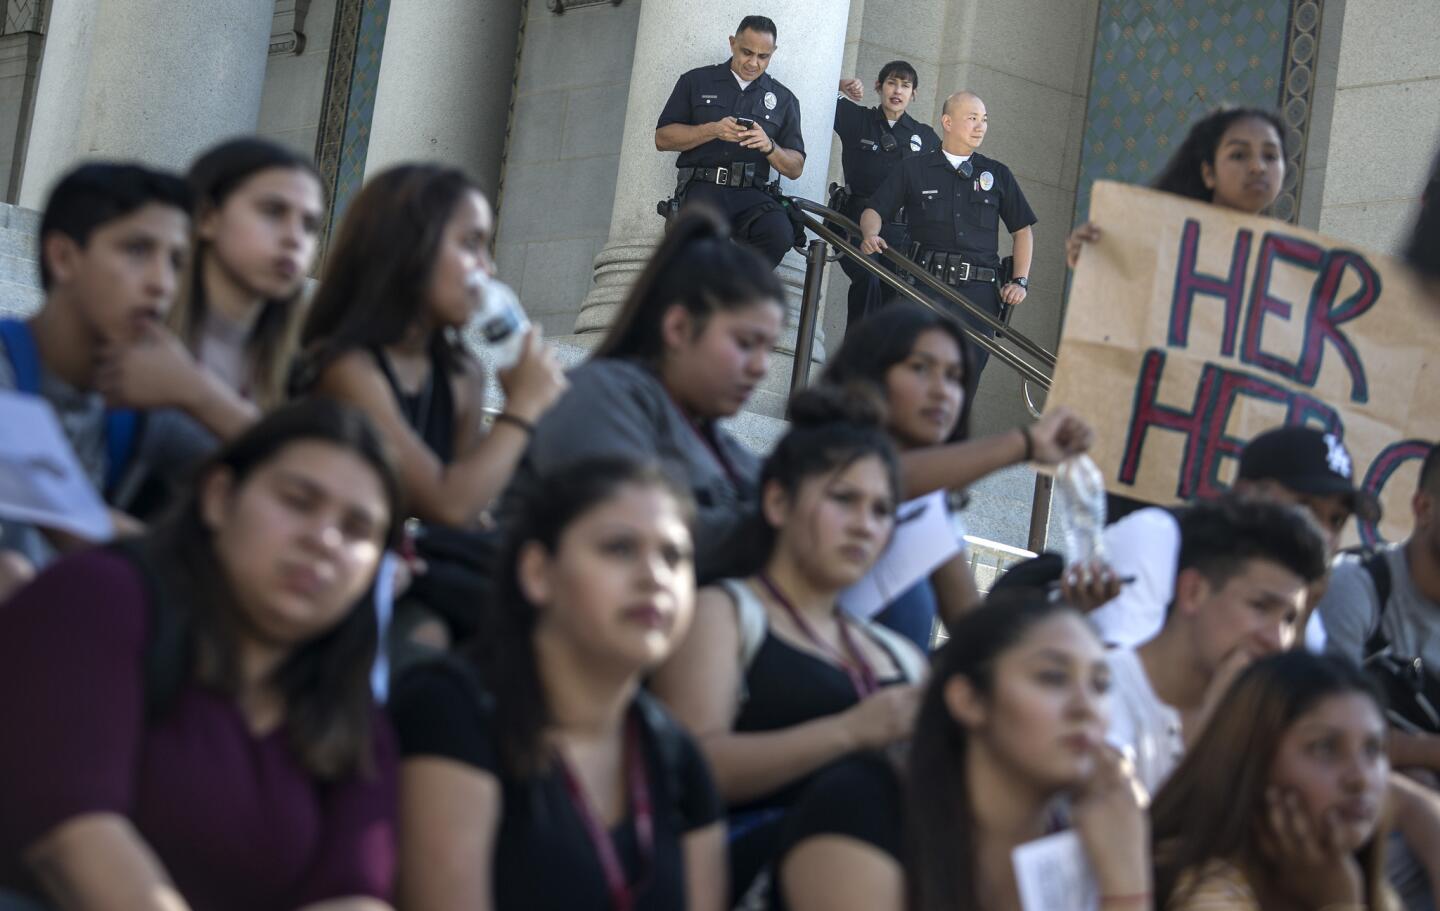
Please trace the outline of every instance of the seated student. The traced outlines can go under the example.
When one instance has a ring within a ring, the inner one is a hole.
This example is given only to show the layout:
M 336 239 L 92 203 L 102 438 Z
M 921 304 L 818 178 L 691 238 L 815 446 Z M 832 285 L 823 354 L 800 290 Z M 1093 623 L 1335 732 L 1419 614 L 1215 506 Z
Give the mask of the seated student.
M 995 471 L 1027 460 L 1051 465 L 1088 447 L 1088 428 L 1066 409 L 1055 409 L 1035 424 L 1018 432 L 1009 431 L 970 443 L 969 418 L 977 377 L 968 369 L 974 351 L 958 321 L 928 308 L 898 302 L 866 318 L 828 364 L 822 381 L 832 384 L 867 383 L 885 398 L 888 433 L 898 449 L 908 457 L 903 472 L 908 497 L 942 488 L 961 489 Z M 928 651 L 936 613 L 949 625 L 980 601 L 963 546 L 963 530 L 956 528 L 963 550 L 878 615 L 879 622 L 897 630 Z
M 1066 815 L 1079 837 L 1099 887 L 1103 911 L 1151 908 L 1147 822 L 1135 787 L 1118 755 L 1103 743 L 1109 675 L 1099 640 L 1078 612 L 1038 590 L 1020 590 L 994 597 L 956 622 L 950 640 L 937 652 L 935 669 L 924 694 L 903 774 L 890 757 L 874 754 L 852 758 L 823 773 L 790 815 L 779 856 L 774 908 L 792 911 L 950 911 L 954 909 L 1013 909 L 1021 907 L 1011 857 L 1015 847 L 1054 832 Z
M 554 909 L 629 908 L 638 911 L 720 911 L 725 891 L 721 810 L 705 762 L 687 734 L 639 687 L 643 675 L 668 656 L 690 624 L 695 606 L 689 498 L 658 470 L 617 458 L 583 460 L 544 480 L 511 527 L 503 563 L 502 598 L 491 608 L 475 654 L 420 666 L 399 678 L 391 705 L 403 751 L 400 905 L 408 911 L 439 909 Z
M 765 463 L 761 478 L 767 556 L 762 571 L 752 578 L 727 580 L 700 593 L 696 622 L 676 654 L 652 677 L 651 686 L 701 742 L 731 813 L 731 883 L 736 897 L 744 894 L 771 857 L 784 813 L 816 769 L 857 749 L 886 746 L 906 736 L 925 668 L 925 657 L 911 642 L 885 628 L 851 619 L 836 603 L 840 592 L 863 577 L 883 551 L 893 530 L 898 491 L 897 464 L 893 448 L 880 423 L 879 404 L 867 395 L 821 386 L 803 392 L 790 403 L 791 428 Z
M 1379 501 L 1355 482 L 1351 457 L 1339 437 L 1308 426 L 1284 426 L 1263 432 L 1250 440 L 1241 453 L 1234 492 L 1304 508 L 1310 513 L 1324 536 L 1327 560 L 1337 551 L 1343 528 L 1354 514 L 1372 521 L 1379 520 Z M 1144 508 L 1107 527 L 1103 535 L 1108 563 L 1117 576 L 1135 576 L 1135 582 L 1124 586 L 1117 598 L 1090 614 L 1106 643 L 1131 648 L 1154 637 L 1163 625 L 1167 607 L 1173 599 L 1180 542 L 1179 525 L 1170 509 Z M 1306 616 L 1323 590 L 1326 576 L 1314 582 L 1307 598 Z
M 771 350 L 781 331 L 785 311 L 782 285 L 758 252 L 729 240 L 729 228 L 719 216 L 701 206 L 691 206 L 674 219 L 592 357 L 569 374 L 570 388 L 539 424 L 516 477 L 515 494 L 522 498 L 543 476 L 572 461 L 594 455 L 618 455 L 659 462 L 688 484 L 699 509 L 696 530 L 697 572 L 701 582 L 745 571 L 753 564 L 752 549 L 746 545 L 756 507 L 758 459 L 717 423 L 738 413 L 767 374 Z
M 144 413 L 109 409 L 99 390 L 102 352 L 142 340 L 165 315 L 173 301 L 187 249 L 189 194 L 180 178 L 134 165 L 92 162 L 67 173 L 51 192 L 40 226 L 40 270 L 46 301 L 29 320 L 0 319 L 0 388 L 44 397 L 53 407 L 69 441 L 94 486 L 113 500 L 131 474 L 146 471 L 180 471 L 202 453 L 160 426 L 151 427 Z M 14 584 L 53 558 L 56 545 L 68 546 L 74 542 L 28 525 L 0 520 L 0 601 Z M 117 530 L 134 528 L 134 522 L 116 513 Z
M 485 386 L 483 367 L 465 348 L 460 334 L 481 306 L 481 277 L 494 272 L 489 249 L 494 222 L 490 206 L 473 182 L 460 171 L 437 165 L 400 165 L 370 179 L 347 210 L 327 256 L 325 272 L 301 333 L 305 351 L 296 378 L 296 391 L 330 396 L 357 406 L 371 418 L 394 453 L 409 510 L 420 521 L 448 529 L 472 530 L 507 485 L 538 421 L 566 386 L 561 370 L 536 331 L 528 338 L 518 363 L 498 375 L 507 399 L 488 433 L 482 423 Z M 396 617 L 397 638 L 422 637 L 437 645 L 468 635 L 474 619 L 465 613 L 469 605 L 431 603 L 404 605 Z
M 1164 783 L 1237 673 L 1255 659 L 1289 648 L 1297 640 L 1308 586 L 1325 574 L 1327 557 L 1323 535 L 1305 511 L 1270 501 L 1231 494 L 1214 501 L 1198 503 L 1178 512 L 1180 546 L 1172 601 L 1159 634 L 1136 648 L 1118 648 L 1107 653 L 1113 680 L 1109 742 L 1131 754 L 1138 779 L 1153 795 Z
M 1218 705 L 1214 717 L 1151 806 L 1156 907 L 1180 911 L 1258 911 L 1262 909 L 1366 909 L 1382 911 L 1396 907 L 1383 879 L 1383 815 L 1389 767 L 1385 749 L 1386 723 L 1376 692 L 1359 669 L 1345 660 L 1289 651 L 1262 659 L 1246 669 Z
M 1330 584 L 1317 609 L 1327 632 L 1326 650 L 1360 664 L 1385 649 L 1406 664 L 1418 658 L 1427 674 L 1440 680 L 1440 570 L 1440 446 L 1433 446 L 1423 463 L 1416 492 L 1412 500 L 1413 530 L 1407 541 L 1385 544 L 1367 554 L 1343 556 L 1333 567 Z M 1426 769 L 1440 773 L 1440 725 L 1431 725 L 1429 730 L 1394 729 L 1389 738 L 1391 757 L 1397 767 Z M 1407 706 L 1391 705 L 1394 710 L 1406 712 Z
M 222 438 L 229 438 L 286 398 L 286 380 L 297 348 L 303 311 L 300 298 L 316 249 L 324 202 L 319 177 L 311 160 L 285 147 L 255 136 L 229 140 L 200 155 L 186 176 L 196 202 L 191 258 L 168 322 L 173 333 L 154 328 L 142 343 L 114 351 L 100 374 L 107 400 L 133 407 L 186 409 L 190 390 L 202 387 L 223 404 L 221 422 L 205 428 Z M 175 479 L 148 478 L 148 489 L 137 489 L 138 508 L 155 513 L 173 493 Z M 188 415 L 169 414 L 163 419 L 184 421 Z
M 68 909 L 336 909 L 333 899 L 388 901 L 394 864 L 395 754 L 387 723 L 371 700 L 368 677 L 376 642 L 375 618 L 366 603 L 381 553 L 401 527 L 396 482 L 379 440 L 360 415 L 330 403 L 307 403 L 275 411 L 217 454 L 174 516 L 134 542 L 66 557 L 0 607 L 0 718 L 8 745 L 0 754 L 0 889 L 25 892 Z

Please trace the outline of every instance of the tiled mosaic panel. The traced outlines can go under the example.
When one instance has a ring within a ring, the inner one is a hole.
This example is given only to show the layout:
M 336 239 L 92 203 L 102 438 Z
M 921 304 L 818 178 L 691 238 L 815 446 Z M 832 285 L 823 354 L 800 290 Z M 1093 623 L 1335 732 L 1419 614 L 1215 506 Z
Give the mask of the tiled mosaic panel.
M 41 32 L 45 9 L 44 0 L 0 0 L 0 6 L 4 6 L 4 19 L 3 34 L 8 35 L 26 32 Z
M 338 224 L 346 208 L 362 185 L 379 75 L 384 38 L 390 0 L 364 0 L 355 48 L 343 139 L 335 185 L 332 224 Z
M 1100 0 L 1075 219 L 1082 222 L 1088 210 L 1091 184 L 1101 178 L 1148 185 L 1156 178 L 1192 123 L 1220 104 L 1276 108 L 1280 97 L 1284 75 L 1284 59 L 1290 0 Z

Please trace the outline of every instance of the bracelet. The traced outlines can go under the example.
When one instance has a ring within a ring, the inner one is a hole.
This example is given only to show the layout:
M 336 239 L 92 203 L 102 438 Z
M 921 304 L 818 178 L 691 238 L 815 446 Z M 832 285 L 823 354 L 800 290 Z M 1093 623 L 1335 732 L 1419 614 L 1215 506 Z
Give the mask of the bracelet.
M 535 425 L 529 421 L 507 412 L 501 412 L 494 417 L 492 424 L 508 423 L 519 428 L 528 436 L 533 437 L 535 432 Z
M 1026 463 L 1033 461 L 1035 454 L 1034 442 L 1029 427 L 1024 426 L 1017 428 L 1022 435 L 1025 445 L 1024 456 L 1022 461 Z
M 775 152 L 776 148 L 776 143 L 772 138 L 770 149 L 763 154 L 767 158 Z

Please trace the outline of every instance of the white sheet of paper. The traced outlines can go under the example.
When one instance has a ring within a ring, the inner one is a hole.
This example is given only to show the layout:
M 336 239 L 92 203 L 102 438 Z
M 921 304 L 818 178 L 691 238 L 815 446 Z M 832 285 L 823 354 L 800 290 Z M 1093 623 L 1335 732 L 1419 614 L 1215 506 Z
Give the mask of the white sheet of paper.
M 1023 911 L 1098 911 L 1100 905 L 1098 887 L 1077 834 L 1072 831 L 1064 831 L 1019 846 L 1011 853 Z
M 63 432 L 59 421 L 49 403 L 41 397 L 0 390 L 0 518 L 68 532 L 91 541 L 107 541 L 113 533 L 113 524 L 104 501 L 91 483 Z
M 870 619 L 898 597 L 961 550 L 963 543 L 951 520 L 945 490 L 936 492 L 905 502 L 897 512 L 897 525 L 888 547 L 865 577 L 840 594 L 839 603 L 851 615 L 861 619 Z

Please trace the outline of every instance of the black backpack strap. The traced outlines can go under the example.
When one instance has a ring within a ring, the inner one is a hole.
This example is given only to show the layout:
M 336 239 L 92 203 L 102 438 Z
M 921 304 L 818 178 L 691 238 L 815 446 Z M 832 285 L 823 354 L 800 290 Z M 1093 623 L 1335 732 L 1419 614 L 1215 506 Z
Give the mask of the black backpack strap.
M 1377 594 L 1377 609 L 1375 626 L 1366 642 L 1364 655 L 1368 657 L 1382 652 L 1389 647 L 1390 643 L 1382 628 L 1382 621 L 1392 589 L 1392 579 L 1390 566 L 1385 550 L 1372 549 L 1365 552 L 1361 559 L 1361 566 L 1370 576 Z

